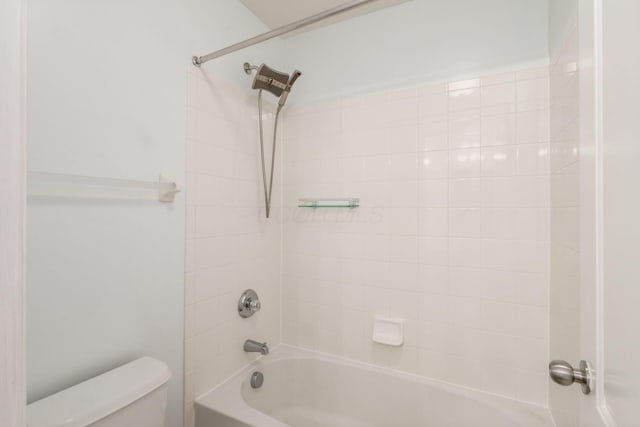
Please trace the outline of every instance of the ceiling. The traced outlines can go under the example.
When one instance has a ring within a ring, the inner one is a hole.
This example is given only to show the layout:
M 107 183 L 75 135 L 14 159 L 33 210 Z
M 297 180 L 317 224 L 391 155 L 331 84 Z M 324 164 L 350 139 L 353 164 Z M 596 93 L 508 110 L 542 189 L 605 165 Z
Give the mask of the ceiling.
M 248 9 L 268 26 L 272 29 L 291 23 L 337 6 L 346 3 L 348 0 L 240 0 Z M 377 0 L 370 4 L 362 6 L 350 11 L 309 26 L 289 34 L 292 35 L 337 22 L 365 14 L 384 8 L 408 1 L 409 0 Z

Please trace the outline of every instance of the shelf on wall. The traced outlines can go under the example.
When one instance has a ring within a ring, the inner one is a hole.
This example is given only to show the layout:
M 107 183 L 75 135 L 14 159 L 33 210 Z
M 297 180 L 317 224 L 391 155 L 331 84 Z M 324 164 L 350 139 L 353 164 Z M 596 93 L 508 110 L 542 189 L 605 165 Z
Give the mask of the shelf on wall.
M 298 202 L 298 207 L 303 208 L 347 208 L 351 209 L 355 208 L 359 206 L 359 198 L 301 198 Z

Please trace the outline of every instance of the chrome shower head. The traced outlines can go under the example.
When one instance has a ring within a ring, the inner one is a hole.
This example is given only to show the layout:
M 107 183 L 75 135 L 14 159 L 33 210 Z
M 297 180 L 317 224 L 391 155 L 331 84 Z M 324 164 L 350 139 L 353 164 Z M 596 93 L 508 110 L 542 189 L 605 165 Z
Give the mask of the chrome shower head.
M 284 105 L 286 101 L 292 87 L 296 80 L 300 77 L 302 73 L 298 70 L 295 70 L 289 78 L 287 84 L 287 86 L 281 96 L 278 103 L 281 109 Z
M 264 90 L 268 91 L 277 97 L 281 96 L 283 92 L 287 87 L 287 83 L 289 79 L 289 75 L 285 73 L 273 69 L 264 64 L 257 68 L 257 71 L 253 81 L 252 88 L 259 90 Z
M 258 117 L 263 181 L 265 201 L 266 217 L 269 219 L 272 190 L 274 171 L 274 164 L 276 156 L 277 127 L 279 114 L 280 115 L 292 86 L 301 75 L 300 71 L 296 70 L 290 75 L 275 70 L 263 64 L 259 67 L 255 67 L 248 63 L 244 63 L 244 70 L 246 74 L 250 75 L 253 70 L 257 70 L 251 88 L 259 90 L 258 97 Z M 278 98 L 278 106 L 275 113 L 273 136 L 270 177 L 268 182 L 265 164 L 263 126 L 262 101 L 262 90 L 268 91 Z
M 301 73 L 300 71 L 296 70 L 290 75 L 273 69 L 264 64 L 259 66 L 254 66 L 248 63 L 244 63 L 244 69 L 245 73 L 250 75 L 254 69 L 257 71 L 252 84 L 252 89 L 261 90 L 265 90 L 279 98 L 278 103 L 281 108 L 285 103 L 292 86 L 296 80 L 300 77 Z
M 301 76 L 302 72 L 298 71 L 300 70 L 295 70 L 292 74 L 288 82 L 288 86 L 290 90 L 291 87 L 300 76 Z

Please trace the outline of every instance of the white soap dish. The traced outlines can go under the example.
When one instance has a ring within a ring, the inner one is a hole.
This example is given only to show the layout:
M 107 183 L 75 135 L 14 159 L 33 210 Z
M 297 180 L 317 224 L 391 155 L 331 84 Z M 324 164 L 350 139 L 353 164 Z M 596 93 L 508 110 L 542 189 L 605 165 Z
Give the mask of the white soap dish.
M 404 320 L 400 319 L 388 318 L 380 316 L 375 316 L 374 321 L 373 334 L 372 341 L 382 344 L 393 346 L 400 346 L 403 344 Z

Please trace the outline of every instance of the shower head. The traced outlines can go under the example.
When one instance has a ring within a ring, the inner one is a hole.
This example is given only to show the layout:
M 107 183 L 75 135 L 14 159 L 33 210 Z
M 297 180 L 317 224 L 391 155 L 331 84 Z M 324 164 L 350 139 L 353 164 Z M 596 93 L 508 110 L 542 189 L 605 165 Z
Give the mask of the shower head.
M 290 89 L 295 82 L 301 75 L 302 74 L 299 70 L 295 70 L 290 77 L 288 83 L 288 88 Z
M 295 70 L 289 78 L 286 87 L 279 100 L 278 105 L 279 103 L 279 109 L 283 107 L 286 101 L 292 87 L 296 80 L 300 77 L 302 73 L 298 70 Z
M 245 62 L 244 67 L 244 71 L 249 75 L 253 70 L 257 70 L 252 85 L 252 89 L 261 90 L 265 90 L 279 98 L 278 103 L 280 108 L 283 107 L 293 84 L 300 77 L 301 73 L 300 71 L 296 70 L 290 75 L 273 69 L 264 64 L 258 67 Z
M 257 70 L 256 75 L 253 80 L 252 89 L 259 89 L 258 98 L 258 117 L 263 181 L 265 201 L 266 217 L 269 218 L 272 190 L 276 149 L 277 131 L 278 118 L 283 108 L 292 86 L 302 73 L 296 70 L 290 75 L 275 70 L 263 64 L 259 67 L 255 67 L 248 63 L 244 63 L 244 70 L 246 74 L 250 75 L 253 70 Z M 263 126 L 262 101 L 262 90 L 267 90 L 278 98 L 278 105 L 275 112 L 270 177 L 268 182 L 265 164 Z
M 265 64 L 262 64 L 257 70 L 256 74 L 253 81 L 252 88 L 260 90 L 267 90 L 275 96 L 279 98 L 287 87 L 287 83 L 289 79 L 289 75 L 285 73 L 272 69 Z

